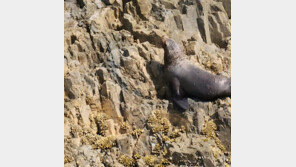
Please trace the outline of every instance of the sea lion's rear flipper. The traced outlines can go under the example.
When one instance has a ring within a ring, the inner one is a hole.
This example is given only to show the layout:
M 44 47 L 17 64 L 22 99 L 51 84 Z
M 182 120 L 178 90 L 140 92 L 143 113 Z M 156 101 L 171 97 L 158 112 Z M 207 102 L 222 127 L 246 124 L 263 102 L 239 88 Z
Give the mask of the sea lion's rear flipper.
M 189 108 L 189 104 L 187 100 L 188 99 L 184 97 L 184 93 L 185 94 L 183 90 L 181 89 L 179 80 L 177 78 L 173 78 L 171 81 L 171 86 L 173 99 L 174 103 L 175 103 L 181 108 L 184 110 L 187 110 Z
M 186 110 L 189 108 L 189 104 L 187 98 L 180 98 L 182 99 L 178 98 L 174 98 L 173 96 L 173 100 L 181 109 Z

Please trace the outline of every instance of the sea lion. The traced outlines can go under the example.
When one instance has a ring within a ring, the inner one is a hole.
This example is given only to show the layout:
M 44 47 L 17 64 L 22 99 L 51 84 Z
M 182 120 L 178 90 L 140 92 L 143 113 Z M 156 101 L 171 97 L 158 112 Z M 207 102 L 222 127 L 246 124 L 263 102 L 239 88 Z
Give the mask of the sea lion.
M 220 97 L 231 96 L 231 78 L 226 77 L 221 75 L 215 75 L 200 68 L 195 65 L 188 60 L 183 53 L 182 49 L 180 47 L 174 40 L 164 37 L 162 39 L 164 50 L 164 60 L 165 64 L 164 67 L 166 80 L 170 87 L 172 94 L 172 101 L 177 104 L 181 108 L 185 110 L 189 108 L 187 97 L 193 97 L 197 98 L 201 100 L 212 100 Z

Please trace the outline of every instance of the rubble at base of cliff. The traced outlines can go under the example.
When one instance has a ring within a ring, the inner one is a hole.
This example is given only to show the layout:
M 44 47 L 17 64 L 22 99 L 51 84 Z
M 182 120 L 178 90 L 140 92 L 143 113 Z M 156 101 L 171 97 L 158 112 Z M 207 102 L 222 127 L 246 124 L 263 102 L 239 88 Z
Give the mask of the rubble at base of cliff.
M 209 167 L 220 166 L 231 166 L 231 97 L 221 98 L 213 101 L 203 102 L 193 99 L 189 99 L 190 108 L 184 112 L 179 111 L 170 99 L 170 92 L 163 78 L 164 51 L 161 42 L 161 37 L 165 35 L 177 41 L 190 61 L 202 68 L 214 74 L 220 74 L 230 77 L 231 73 L 231 0 L 115 0 L 64 0 L 64 163 L 64 167 L 143 166 L 200 166 Z

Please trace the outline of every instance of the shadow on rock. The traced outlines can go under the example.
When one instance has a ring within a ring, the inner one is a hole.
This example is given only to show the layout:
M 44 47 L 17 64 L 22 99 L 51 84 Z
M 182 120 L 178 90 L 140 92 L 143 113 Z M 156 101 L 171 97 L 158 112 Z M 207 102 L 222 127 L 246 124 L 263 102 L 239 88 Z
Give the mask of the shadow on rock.
M 152 80 L 155 87 L 157 93 L 157 97 L 160 99 L 168 99 L 170 96 L 170 92 L 167 84 L 164 78 L 164 73 L 163 68 L 164 68 L 163 64 L 160 63 L 154 60 L 151 60 L 150 63 L 147 63 L 146 68 L 146 69 L 148 73 L 151 77 L 151 81 Z

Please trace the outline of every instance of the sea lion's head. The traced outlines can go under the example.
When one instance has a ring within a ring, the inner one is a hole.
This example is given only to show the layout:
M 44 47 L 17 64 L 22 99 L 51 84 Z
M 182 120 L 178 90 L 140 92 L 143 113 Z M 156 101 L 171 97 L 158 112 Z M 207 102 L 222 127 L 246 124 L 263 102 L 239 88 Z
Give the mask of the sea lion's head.
M 179 46 L 177 42 L 176 43 L 173 39 L 165 38 L 167 37 L 162 37 L 162 41 L 164 50 L 164 56 L 165 64 L 167 65 L 175 61 L 183 56 L 182 54 L 183 54 L 181 47 Z

